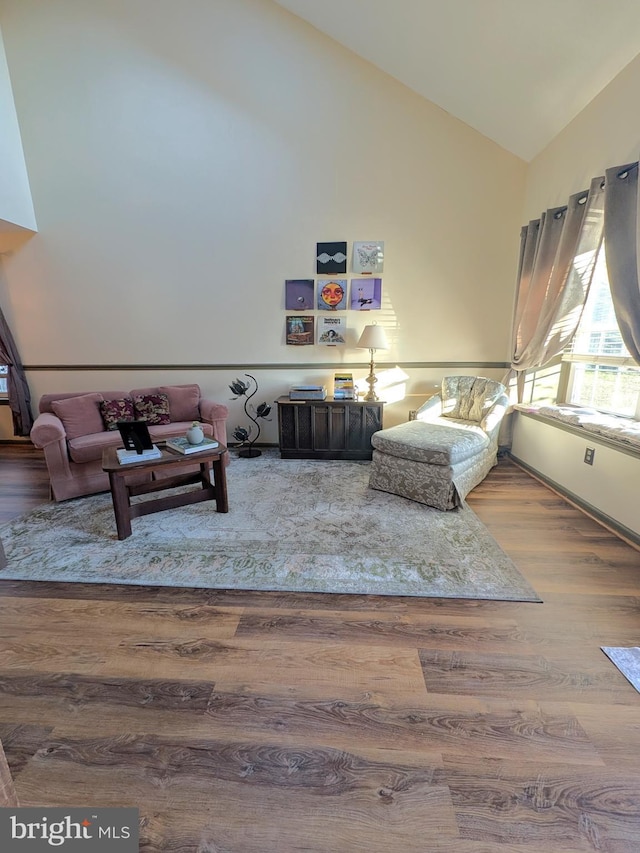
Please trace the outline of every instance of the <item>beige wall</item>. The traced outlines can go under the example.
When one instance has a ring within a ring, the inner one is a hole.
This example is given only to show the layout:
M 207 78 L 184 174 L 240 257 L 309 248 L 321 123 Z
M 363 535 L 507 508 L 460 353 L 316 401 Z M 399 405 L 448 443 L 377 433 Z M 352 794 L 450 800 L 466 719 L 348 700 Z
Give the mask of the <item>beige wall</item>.
M 541 211 L 554 206 L 564 204 L 572 193 L 588 188 L 592 178 L 603 174 L 606 168 L 637 161 L 640 155 L 640 111 L 638 107 L 638 95 L 640 91 L 640 54 L 531 162 L 528 169 L 525 208 L 523 222 L 538 217 Z
M 2 36 L 0 32 L 0 202 L 0 252 L 4 251 L 15 244 L 17 235 L 25 229 L 36 230 L 36 225 L 20 134 Z M 29 236 L 28 230 L 23 236 Z
M 640 459 L 637 454 L 631 454 L 613 448 L 592 435 L 583 436 L 543 422 L 516 411 L 514 419 L 512 453 L 518 459 L 565 492 L 597 511 L 608 521 L 622 527 L 631 534 L 630 539 L 640 539 L 640 522 L 635 495 L 631 490 L 631 484 L 636 484 L 640 475 Z M 585 464 L 584 457 L 587 446 L 595 450 L 593 465 Z
M 188 10 L 171 0 L 96 0 L 90 4 L 66 0 L 2 0 L 0 16 L 40 233 L 5 260 L 6 306 L 26 365 L 115 364 L 239 365 L 227 374 L 189 372 L 212 394 L 227 399 L 226 382 L 245 365 L 291 365 L 292 370 L 260 373 L 270 395 L 286 392 L 301 363 L 322 366 L 302 369 L 302 378 L 330 380 L 333 366 L 366 362 L 367 354 L 353 346 L 363 325 L 373 319 L 386 325 L 393 343 L 385 362 L 434 362 L 434 370 L 409 370 L 410 391 L 420 393 L 443 373 L 442 363 L 493 363 L 508 360 L 513 291 L 526 164 L 268 0 L 193 0 Z M 385 240 L 384 307 L 374 315 L 349 312 L 350 344 L 347 348 L 287 347 L 284 343 L 284 280 L 313 277 L 316 240 Z M 103 376 L 29 372 L 34 397 L 67 384 L 95 387 Z M 132 387 L 141 377 L 109 373 L 110 387 Z
M 8 406 L 2 405 L 0 408 L 0 441 L 13 441 L 18 439 L 14 439 L 11 412 Z

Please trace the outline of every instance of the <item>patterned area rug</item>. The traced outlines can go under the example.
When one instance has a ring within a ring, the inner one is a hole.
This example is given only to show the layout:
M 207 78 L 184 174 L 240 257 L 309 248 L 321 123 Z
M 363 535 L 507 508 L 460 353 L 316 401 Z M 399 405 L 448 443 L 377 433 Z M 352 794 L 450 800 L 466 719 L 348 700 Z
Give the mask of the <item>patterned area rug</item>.
M 636 647 L 601 647 L 602 650 L 618 669 L 623 674 L 636 690 L 640 692 L 640 648 Z
M 275 450 L 255 459 L 234 458 L 227 470 L 230 513 L 217 515 L 213 501 L 133 519 L 133 535 L 120 543 L 117 539 L 110 495 L 104 494 L 41 507 L 0 528 L 8 562 L 0 577 L 11 579 L 243 589 L 540 601 L 536 594 L 469 507 L 444 513 L 408 500 L 368 488 L 369 462 L 281 460 Z

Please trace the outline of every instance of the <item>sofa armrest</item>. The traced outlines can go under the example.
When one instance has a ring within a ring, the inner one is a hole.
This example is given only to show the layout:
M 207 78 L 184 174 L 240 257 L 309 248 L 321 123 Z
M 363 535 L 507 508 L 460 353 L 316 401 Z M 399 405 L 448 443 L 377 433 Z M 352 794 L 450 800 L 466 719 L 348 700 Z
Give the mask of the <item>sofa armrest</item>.
M 494 404 L 481 422 L 481 426 L 488 435 L 492 438 L 497 437 L 503 417 L 507 411 L 509 404 L 509 399 L 508 395 L 504 394 L 499 396 Z
M 228 414 L 228 408 L 226 405 L 202 398 L 201 399 L 199 405 L 202 420 L 211 424 L 215 421 L 226 421 Z
M 219 441 L 222 445 L 227 445 L 226 425 L 228 414 L 228 406 L 201 398 L 200 403 L 200 411 L 202 421 L 211 425 L 213 429 L 213 437 Z M 225 465 L 229 464 L 229 453 L 225 454 Z
M 430 421 L 438 417 L 442 414 L 442 399 L 440 394 L 435 394 L 428 399 L 417 411 L 416 416 L 416 420 L 426 421 Z
M 50 445 L 61 441 L 66 442 L 66 433 L 62 421 L 52 413 L 45 412 L 38 415 L 34 423 L 30 433 L 30 437 L 34 445 L 39 448 L 45 448 Z
M 56 484 L 62 480 L 69 481 L 72 477 L 65 430 L 61 420 L 52 413 L 45 412 L 38 415 L 30 432 L 31 440 L 36 447 L 43 449 L 53 495 L 56 496 Z

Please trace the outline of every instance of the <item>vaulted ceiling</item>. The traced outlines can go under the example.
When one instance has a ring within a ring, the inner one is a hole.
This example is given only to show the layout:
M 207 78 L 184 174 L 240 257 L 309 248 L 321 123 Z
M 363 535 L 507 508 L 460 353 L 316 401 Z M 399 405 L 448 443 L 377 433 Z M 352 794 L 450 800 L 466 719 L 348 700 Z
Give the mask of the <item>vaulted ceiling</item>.
M 540 152 L 640 51 L 640 0 L 432 0 L 276 0 L 279 4 L 527 162 Z

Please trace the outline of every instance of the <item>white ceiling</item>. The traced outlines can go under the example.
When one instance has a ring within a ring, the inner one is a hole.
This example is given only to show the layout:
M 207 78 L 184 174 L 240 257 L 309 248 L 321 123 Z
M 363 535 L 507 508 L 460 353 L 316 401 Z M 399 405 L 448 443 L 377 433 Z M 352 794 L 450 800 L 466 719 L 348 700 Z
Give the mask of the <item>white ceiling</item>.
M 516 155 L 528 161 L 541 151 L 640 51 L 640 0 L 441 0 L 276 0 L 279 4 Z

